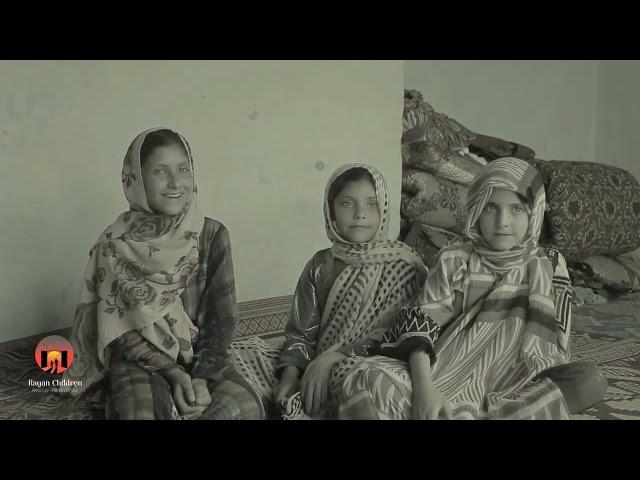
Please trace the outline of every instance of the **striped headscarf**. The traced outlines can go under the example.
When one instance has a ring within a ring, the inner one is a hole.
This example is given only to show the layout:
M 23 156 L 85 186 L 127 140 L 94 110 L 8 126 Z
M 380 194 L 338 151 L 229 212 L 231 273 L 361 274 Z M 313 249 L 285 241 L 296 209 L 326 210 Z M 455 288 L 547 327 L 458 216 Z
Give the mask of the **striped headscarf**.
M 421 300 L 422 310 L 440 324 L 445 324 L 451 311 L 455 288 L 464 291 L 464 305 L 466 310 L 481 297 L 486 297 L 477 319 L 505 318 L 514 315 L 528 322 L 526 330 L 553 343 L 557 343 L 559 334 L 556 316 L 553 281 L 553 267 L 546 251 L 538 247 L 538 239 L 542 226 L 545 207 L 544 185 L 540 175 L 529 163 L 511 157 L 498 159 L 488 164 L 476 178 L 470 188 L 467 203 L 468 214 L 465 231 L 470 240 L 452 245 L 441 252 L 441 258 L 432 272 L 434 278 L 429 279 Z M 508 251 L 498 251 L 491 248 L 481 235 L 479 228 L 479 219 L 495 188 L 512 191 L 525 198 L 530 209 L 529 222 L 525 237 L 519 245 Z
M 467 218 L 465 228 L 465 233 L 472 241 L 473 249 L 480 257 L 483 263 L 491 270 L 502 274 L 523 263 L 529 255 L 537 250 L 539 236 L 542 228 L 546 199 L 543 181 L 541 175 L 529 164 L 519 159 L 508 157 L 490 162 L 476 177 L 469 189 L 467 200 Z M 520 245 L 513 249 L 506 251 L 497 251 L 491 248 L 481 235 L 478 222 L 495 188 L 511 191 L 525 198 L 530 209 L 529 225 L 524 238 Z
M 385 180 L 379 171 L 370 165 L 356 163 L 342 166 L 332 174 L 326 185 L 324 203 L 324 215 L 327 234 L 333 244 L 332 253 L 334 257 L 343 261 L 347 266 L 336 279 L 328 296 L 322 315 L 317 351 L 335 350 L 368 337 L 373 338 L 388 328 L 387 322 L 392 320 L 399 307 L 411 299 L 422 285 L 426 272 L 424 264 L 414 251 L 402 242 L 388 239 L 390 211 L 389 193 Z M 356 243 L 346 240 L 337 230 L 332 222 L 329 195 L 332 184 L 342 175 L 353 168 L 363 168 L 370 174 L 375 189 L 380 217 L 378 228 L 370 242 Z

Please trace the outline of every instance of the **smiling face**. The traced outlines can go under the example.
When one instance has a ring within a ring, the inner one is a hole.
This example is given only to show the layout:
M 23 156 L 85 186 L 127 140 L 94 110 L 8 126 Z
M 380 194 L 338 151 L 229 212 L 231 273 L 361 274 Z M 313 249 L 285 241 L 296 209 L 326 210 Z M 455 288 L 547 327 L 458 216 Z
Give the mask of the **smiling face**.
M 493 249 L 499 251 L 506 251 L 520 245 L 525 238 L 529 224 L 529 208 L 518 195 L 505 189 L 495 188 L 479 218 L 479 228 L 483 239 Z
M 364 243 L 371 241 L 377 232 L 380 222 L 380 216 L 375 188 L 367 178 L 347 182 L 333 201 L 334 225 L 339 234 L 349 242 Z
M 194 182 L 189 159 L 182 146 L 173 144 L 157 147 L 145 158 L 142 167 L 142 174 L 148 205 L 156 213 L 172 216 L 179 215 L 191 199 L 194 186 Z

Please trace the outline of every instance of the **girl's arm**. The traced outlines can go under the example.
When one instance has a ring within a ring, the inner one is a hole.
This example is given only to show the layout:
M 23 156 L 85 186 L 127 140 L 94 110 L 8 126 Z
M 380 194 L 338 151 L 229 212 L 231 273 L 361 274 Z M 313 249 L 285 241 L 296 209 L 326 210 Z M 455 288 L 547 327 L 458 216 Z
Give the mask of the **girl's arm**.
M 451 418 L 451 404 L 439 391 L 434 385 L 432 379 L 431 362 L 431 358 L 429 354 L 423 350 L 418 349 L 409 355 L 409 366 L 412 385 L 412 391 L 411 418 L 415 420 L 423 420 L 427 419 L 434 420 L 442 417 L 443 413 L 445 418 Z
M 315 349 L 321 316 L 317 290 L 314 279 L 314 273 L 317 267 L 315 255 L 306 265 L 297 283 L 289 318 L 285 330 L 285 338 L 280 357 L 276 366 L 276 376 L 280 377 L 285 367 L 296 367 L 299 374 L 304 371 L 315 356 Z
M 433 386 L 432 379 L 431 362 L 430 355 L 425 351 L 421 349 L 417 349 L 409 355 L 409 365 L 413 385 L 419 384 L 423 386 L 431 387 Z
M 225 226 L 221 225 L 213 235 L 207 266 L 207 274 L 206 285 L 200 301 L 200 308 L 198 314 L 198 326 L 200 330 L 195 347 L 195 360 L 192 372 L 192 378 L 213 378 L 215 374 L 229 363 L 229 348 L 235 334 L 237 319 L 237 311 L 235 281 L 230 239 L 229 233 Z

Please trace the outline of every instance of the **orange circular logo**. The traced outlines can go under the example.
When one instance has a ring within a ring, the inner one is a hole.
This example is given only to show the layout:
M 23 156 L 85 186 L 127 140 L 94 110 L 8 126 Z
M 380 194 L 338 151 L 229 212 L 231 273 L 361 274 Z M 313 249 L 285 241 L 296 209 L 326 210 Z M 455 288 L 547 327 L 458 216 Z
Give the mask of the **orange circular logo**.
M 54 374 L 63 372 L 71 366 L 74 358 L 74 352 L 71 343 L 66 339 L 57 335 L 54 335 L 43 338 L 38 344 L 35 351 L 35 358 L 38 365 L 43 371 Z

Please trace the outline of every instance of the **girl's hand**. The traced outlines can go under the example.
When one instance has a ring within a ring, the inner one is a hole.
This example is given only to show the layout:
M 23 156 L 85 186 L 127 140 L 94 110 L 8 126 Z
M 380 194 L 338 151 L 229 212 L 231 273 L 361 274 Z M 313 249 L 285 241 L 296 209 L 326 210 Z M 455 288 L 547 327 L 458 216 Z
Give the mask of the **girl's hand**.
M 299 377 L 299 371 L 297 367 L 293 366 L 287 366 L 283 372 L 280 381 L 273 390 L 272 397 L 275 404 L 279 406 L 285 398 L 290 396 L 297 391 L 299 384 L 298 375 Z
M 191 380 L 195 396 L 195 404 L 204 407 L 208 407 L 212 401 L 211 395 L 209 391 L 207 379 L 201 378 L 195 378 Z
M 452 415 L 451 404 L 432 384 L 419 384 L 414 386 L 412 395 L 411 418 L 414 420 L 437 420 L 442 415 L 449 419 Z
M 346 356 L 338 352 L 329 352 L 322 354 L 310 363 L 303 376 L 301 382 L 301 397 L 303 400 L 305 413 L 311 416 L 318 415 L 328 396 L 328 381 L 331 369 L 336 363 Z
M 443 413 L 447 419 L 451 416 L 451 407 L 450 403 L 435 387 L 432 381 L 431 362 L 429 354 L 425 351 L 417 350 L 410 354 L 409 360 L 413 392 L 412 393 L 411 418 L 415 420 L 434 420 L 439 418 Z
M 191 377 L 183 370 L 179 368 L 175 368 L 170 370 L 163 372 L 163 376 L 165 377 L 171 386 L 173 399 L 179 413 L 187 419 L 192 419 L 196 418 L 202 414 L 206 407 L 196 405 L 196 399 Z

